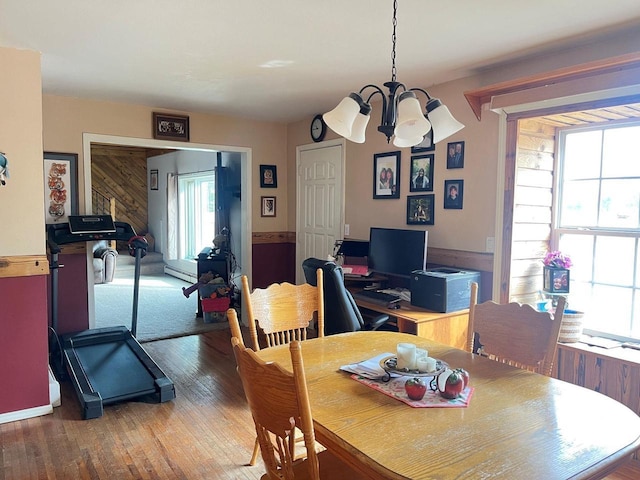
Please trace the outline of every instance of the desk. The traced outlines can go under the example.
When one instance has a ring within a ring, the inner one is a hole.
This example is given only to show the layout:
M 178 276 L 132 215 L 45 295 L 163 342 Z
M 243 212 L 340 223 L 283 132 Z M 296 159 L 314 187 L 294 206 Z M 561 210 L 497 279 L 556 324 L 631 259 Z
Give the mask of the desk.
M 455 312 L 441 313 L 431 311 L 412 305 L 406 301 L 400 301 L 400 309 L 390 309 L 384 306 L 360 299 L 353 298 L 359 307 L 388 315 L 397 318 L 398 328 L 400 332 L 412 334 L 461 349 L 466 349 L 469 318 L 469 310 L 467 309 Z
M 515 368 L 407 334 L 375 331 L 348 333 L 307 340 L 301 343 L 317 440 L 358 469 L 375 479 L 457 479 L 461 478 L 524 479 L 601 479 L 628 460 L 633 452 L 640 447 L 640 418 L 624 405 L 596 392 L 561 381 Z M 462 367 L 470 372 L 470 384 L 475 390 L 469 406 L 465 408 L 413 408 L 355 381 L 346 372 L 337 371 L 341 365 L 357 362 L 385 352 L 394 352 L 398 342 L 411 342 L 429 350 L 431 356 L 444 360 L 452 367 Z M 257 354 L 264 360 L 277 362 L 291 372 L 291 363 L 287 345 L 260 350 Z

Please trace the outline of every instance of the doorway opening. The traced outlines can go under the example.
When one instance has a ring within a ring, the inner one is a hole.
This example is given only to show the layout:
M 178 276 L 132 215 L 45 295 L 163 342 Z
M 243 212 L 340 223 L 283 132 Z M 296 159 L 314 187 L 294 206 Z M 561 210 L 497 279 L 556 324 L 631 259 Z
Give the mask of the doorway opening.
M 90 192 L 92 185 L 92 147 L 102 145 L 145 149 L 155 155 L 149 156 L 139 180 L 143 185 L 138 202 L 121 209 L 123 218 L 118 214 L 115 219 L 133 223 L 133 214 L 145 217 L 146 222 L 136 229 L 137 233 L 146 233 L 152 238 L 153 256 L 161 255 L 162 272 L 154 272 L 156 276 L 164 274 L 164 265 L 172 261 L 179 271 L 194 272 L 193 276 L 186 276 L 187 281 L 196 279 L 195 257 L 189 257 L 189 251 L 183 250 L 187 260 L 178 258 L 183 255 L 166 256 L 170 236 L 167 218 L 167 173 L 176 170 L 176 163 L 193 164 L 193 158 L 205 155 L 210 159 L 204 167 L 184 167 L 182 174 L 190 170 L 198 175 L 205 171 L 213 172 L 217 159 L 223 158 L 223 162 L 236 180 L 233 185 L 228 185 L 228 197 L 236 200 L 230 207 L 227 229 L 234 234 L 229 237 L 236 261 L 233 276 L 234 281 L 242 274 L 251 275 L 251 174 L 251 150 L 246 148 L 176 142 L 90 134 L 85 134 L 83 138 L 84 168 L 84 192 Z M 92 268 L 92 253 L 88 250 L 87 257 L 88 267 L 89 327 L 95 329 L 96 325 L 96 299 Z M 179 292 L 179 299 L 172 295 L 172 304 L 187 300 L 194 304 L 189 309 L 192 322 L 197 310 L 197 293 L 187 299 L 182 292 L 182 284 L 173 283 L 173 291 Z M 201 228 L 199 241 L 193 242 L 190 249 L 195 251 L 212 228 L 218 228 L 220 224 L 216 222 L 214 227 Z M 216 212 L 207 200 L 202 202 L 200 212 L 208 212 L 207 223 Z M 94 213 L 90 195 L 85 195 L 84 209 L 87 214 Z M 199 190 L 206 196 L 210 188 L 209 182 L 200 181 L 200 186 L 193 191 Z M 144 330 L 144 311 L 141 303 L 139 310 L 139 332 Z M 131 306 L 130 302 L 126 307 L 129 313 L 126 318 L 120 318 L 118 324 L 127 324 L 130 318 Z M 157 290 L 164 287 L 155 279 L 150 279 L 150 286 Z M 184 211 L 186 216 L 193 215 L 192 226 L 197 217 L 197 210 Z M 145 204 L 145 211 L 140 213 L 139 204 Z M 208 241 L 211 246 L 215 235 L 209 235 Z M 173 160 L 167 161 L 166 156 L 173 156 Z M 182 159 L 178 161 L 174 157 L 182 155 Z M 118 259 L 124 263 L 125 255 Z

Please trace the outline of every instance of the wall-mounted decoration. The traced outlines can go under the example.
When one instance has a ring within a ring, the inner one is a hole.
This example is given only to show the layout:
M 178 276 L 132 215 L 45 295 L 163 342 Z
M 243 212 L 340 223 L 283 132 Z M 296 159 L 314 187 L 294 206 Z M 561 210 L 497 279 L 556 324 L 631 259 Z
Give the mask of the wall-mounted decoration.
M 465 141 L 459 142 L 452 142 L 447 144 L 447 169 L 462 168 L 464 167 L 464 159 Z
M 0 152 L 0 185 L 4 186 L 5 184 L 6 186 L 6 180 L 9 176 L 8 167 L 8 160 L 5 155 L 4 153 Z
M 77 171 L 78 155 L 66 153 L 44 152 L 44 170 L 45 224 L 62 223 L 67 223 L 69 215 L 78 215 L 78 198 Z
M 150 172 L 149 184 L 150 190 L 158 190 L 158 170 L 153 168 Z
M 183 141 L 189 142 L 189 117 L 162 113 L 153 112 L 153 137 L 156 139 L 161 139 Z
M 261 217 L 276 217 L 276 197 L 270 196 L 261 196 Z
M 434 154 L 429 154 L 425 155 L 417 155 L 411 157 L 410 180 L 410 192 L 427 191 L 433 191 Z
M 434 193 L 425 195 L 407 196 L 407 225 L 434 225 Z
M 260 188 L 277 188 L 277 169 L 275 165 L 260 165 Z
M 399 198 L 400 194 L 400 186 L 398 182 L 400 174 L 400 151 L 395 151 L 386 153 L 374 154 L 373 183 L 373 199 Z
M 445 192 L 444 203 L 444 209 L 463 209 L 463 192 L 464 180 L 445 180 L 444 185 Z

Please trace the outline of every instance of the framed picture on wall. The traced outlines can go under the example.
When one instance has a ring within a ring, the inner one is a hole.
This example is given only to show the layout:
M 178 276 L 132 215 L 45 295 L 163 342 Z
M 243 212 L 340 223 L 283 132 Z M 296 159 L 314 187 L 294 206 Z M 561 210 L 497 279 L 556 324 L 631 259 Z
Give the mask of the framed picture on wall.
M 189 117 L 177 115 L 153 112 L 153 135 L 155 139 L 160 139 L 184 141 L 189 141 Z
M 407 225 L 434 225 L 434 193 L 425 195 L 407 196 Z
M 433 176 L 434 154 L 427 154 L 425 155 L 416 155 L 411 157 L 410 170 L 410 192 L 427 191 L 433 191 Z
M 464 180 L 445 180 L 444 185 L 445 192 L 444 205 L 444 209 L 463 209 L 463 194 Z
M 260 188 L 277 188 L 277 169 L 276 165 L 260 165 Z
M 424 137 L 420 143 L 416 145 L 411 147 L 411 154 L 433 151 L 435 151 L 435 145 L 433 142 L 433 130 L 431 129 Z
M 261 196 L 261 217 L 276 217 L 276 198 L 272 196 Z
M 462 142 L 452 142 L 447 144 L 447 169 L 463 168 L 464 164 L 465 142 L 461 141 Z
M 400 194 L 400 187 L 398 181 L 400 174 L 400 151 L 374 154 L 373 179 L 373 199 L 399 198 Z
M 68 215 L 78 215 L 78 194 L 77 171 L 78 155 L 67 153 L 44 152 L 44 186 L 45 224 L 64 223 L 68 222 Z
M 158 190 L 158 171 L 157 169 L 154 169 L 150 170 L 150 177 L 149 182 L 150 190 Z

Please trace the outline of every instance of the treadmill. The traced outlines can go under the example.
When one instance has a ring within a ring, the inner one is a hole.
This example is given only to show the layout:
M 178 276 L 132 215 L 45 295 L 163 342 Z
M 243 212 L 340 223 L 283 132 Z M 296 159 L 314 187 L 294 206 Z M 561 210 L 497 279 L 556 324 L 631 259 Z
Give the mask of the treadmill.
M 103 406 L 124 401 L 137 399 L 158 404 L 175 398 L 175 386 L 138 342 L 136 338 L 139 283 L 141 258 L 146 255 L 147 243 L 144 237 L 137 236 L 132 226 L 124 222 L 114 222 L 110 215 L 90 215 L 86 216 L 69 216 L 69 223 L 47 225 L 47 241 L 51 254 L 51 293 L 53 342 L 51 364 L 60 379 L 67 378 L 72 382 L 82 408 L 83 419 L 100 418 L 103 414 Z M 63 266 L 59 264 L 60 245 L 98 240 L 118 240 L 128 242 L 129 253 L 135 257 L 134 290 L 131 330 L 124 326 L 92 329 L 58 336 L 58 269 Z

